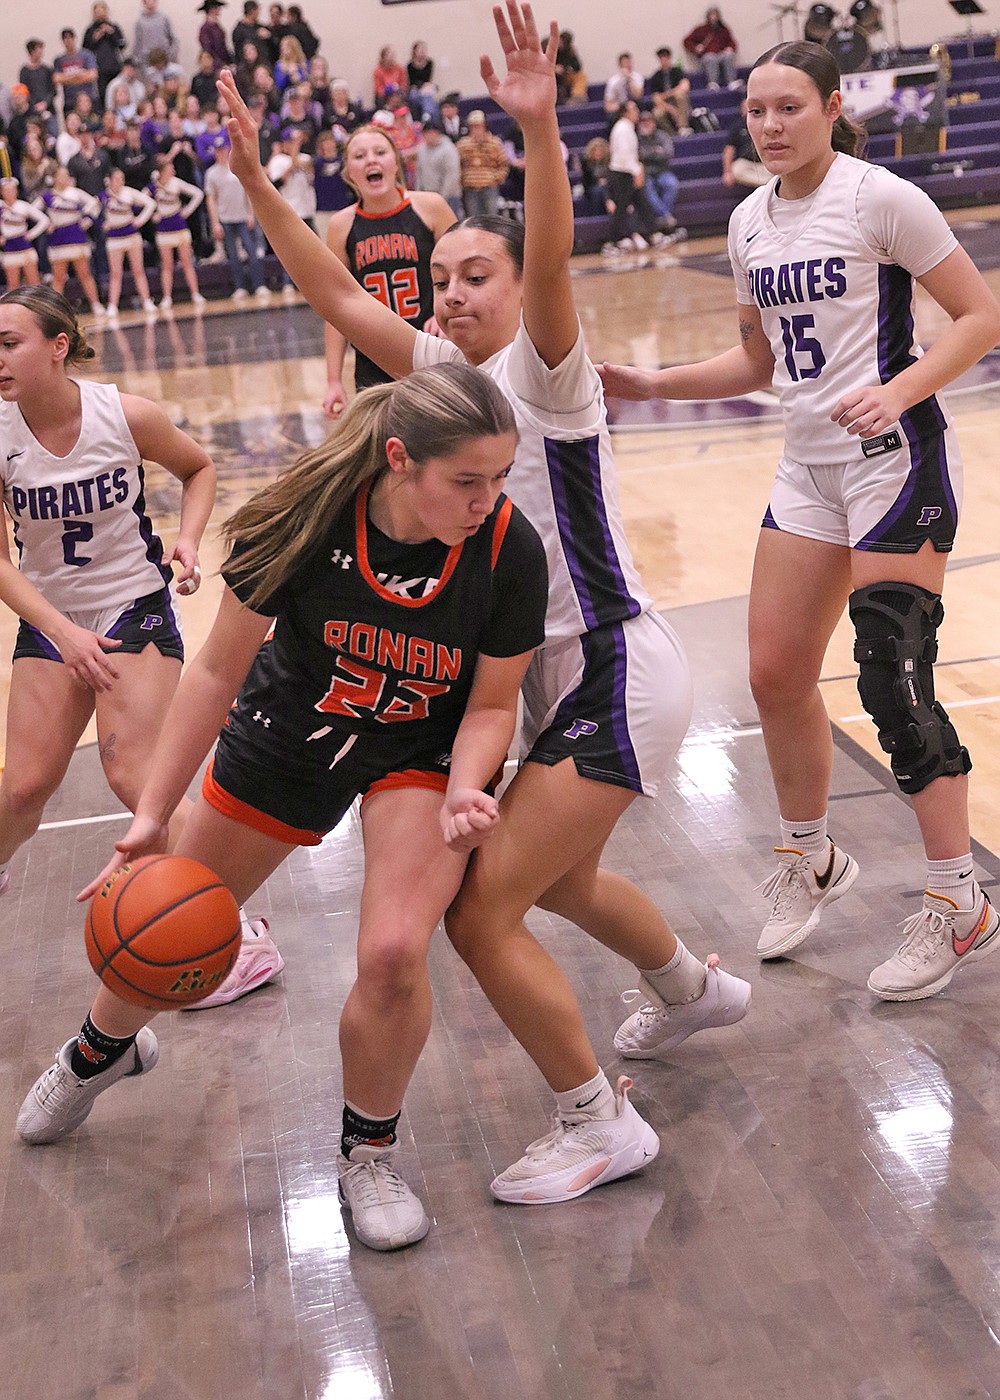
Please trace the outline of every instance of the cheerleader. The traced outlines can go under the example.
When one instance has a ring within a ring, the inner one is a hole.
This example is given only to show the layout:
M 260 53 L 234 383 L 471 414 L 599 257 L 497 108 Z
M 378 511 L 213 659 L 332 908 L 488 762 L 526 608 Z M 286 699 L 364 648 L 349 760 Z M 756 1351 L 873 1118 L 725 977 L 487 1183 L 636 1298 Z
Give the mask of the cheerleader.
M 168 310 L 173 306 L 172 297 L 175 249 L 194 307 L 202 307 L 205 300 L 199 289 L 192 247 L 192 237 L 186 221 L 199 206 L 204 198 L 203 191 L 196 186 L 181 180 L 176 176 L 173 163 L 168 157 L 159 157 L 149 191 L 155 202 L 156 242 L 161 262 L 161 309 Z
M 54 291 L 63 293 L 70 268 L 74 271 L 94 314 L 99 316 L 104 314 L 97 287 L 90 269 L 91 250 L 86 231 L 100 215 L 101 206 L 96 198 L 77 188 L 72 176 L 63 165 L 55 173 L 52 189 L 45 192 L 38 201 L 49 219 L 48 254 L 52 269 Z
M 156 212 L 156 201 L 144 190 L 133 189 L 126 185 L 123 170 L 114 168 L 107 181 L 107 188 L 102 197 L 107 252 L 110 272 L 107 310 L 110 317 L 117 317 L 125 260 L 127 255 L 136 288 L 142 298 L 143 309 L 148 313 L 156 311 L 144 269 L 142 238 L 138 231 Z
M 23 271 L 24 281 L 33 285 L 39 283 L 38 256 L 32 245 L 33 241 L 49 228 L 49 219 L 30 203 L 20 198 L 18 181 L 10 176 L 0 180 L 0 243 L 3 252 L 0 257 L 9 289 L 19 287 Z

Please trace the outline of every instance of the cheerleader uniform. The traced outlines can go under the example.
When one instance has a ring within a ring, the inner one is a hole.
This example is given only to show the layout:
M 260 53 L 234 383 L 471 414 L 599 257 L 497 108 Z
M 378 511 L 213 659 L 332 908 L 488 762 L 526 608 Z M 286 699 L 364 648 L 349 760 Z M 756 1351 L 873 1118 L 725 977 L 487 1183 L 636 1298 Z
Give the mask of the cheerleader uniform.
M 202 202 L 204 194 L 201 189 L 175 176 L 163 183 L 153 180 L 148 189 L 155 203 L 156 243 L 159 249 L 175 249 L 192 242 L 186 221 Z
M 0 261 L 4 269 L 18 269 L 28 266 L 36 266 L 38 261 L 37 252 L 32 246 L 33 241 L 51 226 L 47 216 L 27 201 L 16 199 L 12 205 L 0 201 L 0 243 L 2 250 Z
M 41 203 L 49 220 L 48 254 L 51 262 L 71 262 L 81 258 L 90 259 L 91 249 L 86 230 L 100 216 L 101 206 L 96 198 L 75 187 L 69 187 L 61 191 L 48 190 L 41 197 Z
M 156 212 L 156 202 L 146 191 L 133 189 L 127 186 L 117 193 L 108 190 L 101 197 L 106 240 L 108 247 L 126 253 L 134 249 L 142 250 L 142 238 L 138 231 Z

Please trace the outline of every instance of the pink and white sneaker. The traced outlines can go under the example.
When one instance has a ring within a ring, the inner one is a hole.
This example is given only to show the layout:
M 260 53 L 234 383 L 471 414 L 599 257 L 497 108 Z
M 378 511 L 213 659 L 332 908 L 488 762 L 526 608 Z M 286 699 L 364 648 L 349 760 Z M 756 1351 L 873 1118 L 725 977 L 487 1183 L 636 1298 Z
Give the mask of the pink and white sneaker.
M 235 966 L 223 983 L 204 999 L 180 1008 L 186 1011 L 208 1009 L 230 1003 L 270 982 L 280 974 L 284 966 L 284 961 L 268 931 L 268 922 L 262 918 L 249 920 L 244 918 L 242 922 L 242 943 Z

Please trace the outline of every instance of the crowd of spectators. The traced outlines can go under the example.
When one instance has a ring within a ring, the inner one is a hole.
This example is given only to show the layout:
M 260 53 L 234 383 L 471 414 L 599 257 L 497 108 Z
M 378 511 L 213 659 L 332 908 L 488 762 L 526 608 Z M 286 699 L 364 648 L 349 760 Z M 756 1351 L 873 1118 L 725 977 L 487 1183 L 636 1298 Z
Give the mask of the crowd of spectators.
M 300 6 L 244 0 L 240 17 L 230 31 L 223 24 L 224 0 L 201 0 L 197 68 L 190 74 L 178 63 L 178 35 L 156 0 L 144 0 L 130 40 L 112 16 L 107 0 L 95 0 L 82 40 L 70 26 L 61 31 L 61 51 L 48 62 L 42 40 L 29 38 L 16 85 L 0 89 L 0 170 L 17 183 L 17 198 L 37 204 L 64 170 L 73 186 L 101 200 L 114 170 L 121 170 L 128 188 L 155 193 L 157 174 L 170 164 L 172 177 L 211 196 L 190 207 L 189 225 L 195 259 L 229 259 L 234 287 L 247 294 L 264 287 L 263 247 L 250 218 L 225 217 L 239 206 L 225 156 L 227 111 L 215 85 L 221 68 L 229 68 L 259 127 L 262 160 L 284 196 L 322 235 L 330 215 L 356 198 L 342 177 L 341 147 L 351 131 L 368 119 L 385 127 L 398 146 L 409 186 L 439 193 L 457 213 L 516 211 L 523 188 L 523 145 L 513 124 L 494 135 L 482 110 L 461 117 L 457 92 L 439 94 L 427 46 L 415 41 L 404 67 L 392 46 L 384 45 L 373 68 L 371 95 L 352 93 L 349 83 L 335 74 Z M 645 78 L 625 51 L 603 91 L 609 135 L 567 159 L 593 210 L 610 214 L 617 232 L 632 209 L 645 229 L 672 230 L 677 179 L 670 169 L 675 134 L 688 132 L 690 79 L 667 46 L 659 48 L 654 71 Z M 736 42 L 715 8 L 683 42 L 711 82 L 729 81 Z M 560 101 L 586 101 L 587 77 L 571 31 L 562 31 L 556 59 Z M 97 278 L 103 285 L 107 275 L 99 217 L 87 220 Z M 142 229 L 150 261 L 155 261 L 156 215 Z M 44 234 L 37 242 L 41 272 L 48 273 Z M 220 177 L 207 178 L 218 163 Z

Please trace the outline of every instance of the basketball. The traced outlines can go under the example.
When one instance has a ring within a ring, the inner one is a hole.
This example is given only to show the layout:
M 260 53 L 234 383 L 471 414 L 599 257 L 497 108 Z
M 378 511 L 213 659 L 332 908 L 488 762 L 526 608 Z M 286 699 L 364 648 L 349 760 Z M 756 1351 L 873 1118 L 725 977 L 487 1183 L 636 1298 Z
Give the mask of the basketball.
M 138 1006 L 160 1010 L 176 1008 L 201 1000 L 221 984 L 234 966 L 242 939 L 237 901 L 212 871 L 191 858 L 159 854 L 137 858 L 113 873 L 92 898 L 86 922 L 85 939 L 89 963 L 105 985 L 123 999 Z

